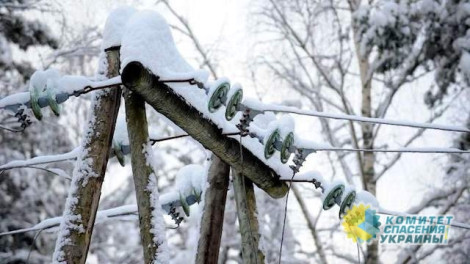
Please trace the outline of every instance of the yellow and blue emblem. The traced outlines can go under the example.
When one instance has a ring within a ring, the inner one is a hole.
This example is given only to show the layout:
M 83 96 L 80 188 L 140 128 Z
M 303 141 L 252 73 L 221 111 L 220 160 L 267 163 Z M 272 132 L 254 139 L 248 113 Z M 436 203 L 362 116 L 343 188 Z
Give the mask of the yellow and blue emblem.
M 376 238 L 378 233 L 380 233 L 379 227 L 381 223 L 379 221 L 379 217 L 376 213 L 376 211 L 371 208 L 370 205 L 359 204 L 358 206 L 354 205 L 351 209 L 347 211 L 343 219 L 342 225 L 348 237 L 352 239 L 355 242 L 359 242 L 361 243 L 365 241 L 367 242 L 374 238 Z

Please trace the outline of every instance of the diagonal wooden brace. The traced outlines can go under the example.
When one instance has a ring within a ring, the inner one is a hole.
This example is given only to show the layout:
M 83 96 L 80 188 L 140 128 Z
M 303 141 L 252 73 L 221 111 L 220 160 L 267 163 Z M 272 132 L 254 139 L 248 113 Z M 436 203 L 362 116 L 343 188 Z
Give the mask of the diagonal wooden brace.
M 124 85 L 129 89 L 141 95 L 144 100 L 157 111 L 164 115 L 194 138 L 205 147 L 236 170 L 241 171 L 243 166 L 243 174 L 272 197 L 275 198 L 282 198 L 288 191 L 287 185 L 279 180 L 279 175 L 246 148 L 242 146 L 243 156 L 243 165 L 241 161 L 240 143 L 235 139 L 223 135 L 221 129 L 209 120 L 202 117 L 202 113 L 187 103 L 182 97 L 177 94 L 168 86 L 163 83 L 159 82 L 157 76 L 154 75 L 139 62 L 131 62 L 123 69 L 121 77 Z

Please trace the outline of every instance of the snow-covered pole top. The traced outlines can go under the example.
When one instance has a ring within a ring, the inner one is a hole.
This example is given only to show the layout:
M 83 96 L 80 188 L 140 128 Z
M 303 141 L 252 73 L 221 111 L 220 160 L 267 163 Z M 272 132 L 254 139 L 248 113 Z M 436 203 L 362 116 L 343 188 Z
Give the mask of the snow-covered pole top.
M 260 159 L 260 155 L 253 155 L 253 148 L 263 149 L 260 143 L 247 150 L 246 145 L 242 148 L 244 159 L 243 166 L 240 159 L 240 143 L 236 139 L 224 136 L 224 132 L 231 132 L 236 130 L 235 125 L 227 123 L 223 114 L 217 113 L 211 114 L 207 109 L 207 94 L 202 90 L 184 83 L 176 83 L 170 87 L 159 80 L 171 80 L 192 79 L 207 86 L 208 72 L 196 71 L 182 58 L 174 43 L 169 26 L 161 15 L 152 11 L 141 11 L 133 15 L 126 24 L 121 43 L 121 78 L 127 88 L 141 95 L 145 101 L 180 127 L 202 144 L 206 148 L 212 151 L 223 160 L 233 166 L 240 168 L 244 166 L 245 175 L 272 196 L 277 198 L 284 196 L 287 190 L 287 185 L 279 181 L 279 169 L 273 169 L 280 165 L 276 162 L 275 166 L 269 166 Z M 186 95 L 174 89 L 178 86 L 185 90 Z M 287 166 L 283 166 L 284 173 L 289 174 L 290 170 Z
M 194 79 L 202 83 L 207 82 L 208 76 L 208 72 L 203 70 L 194 70 L 181 55 L 175 45 L 169 26 L 164 18 L 158 13 L 154 11 L 145 10 L 134 13 L 129 19 L 123 31 L 121 43 L 121 69 L 123 69 L 130 63 L 134 61 L 138 61 L 161 79 Z
M 115 47 L 121 46 L 121 40 L 124 33 L 124 28 L 129 19 L 132 15 L 136 13 L 136 11 L 133 7 L 125 6 L 116 9 L 111 12 L 108 17 L 106 21 L 104 30 L 103 35 L 103 39 L 101 49 L 104 50 Z

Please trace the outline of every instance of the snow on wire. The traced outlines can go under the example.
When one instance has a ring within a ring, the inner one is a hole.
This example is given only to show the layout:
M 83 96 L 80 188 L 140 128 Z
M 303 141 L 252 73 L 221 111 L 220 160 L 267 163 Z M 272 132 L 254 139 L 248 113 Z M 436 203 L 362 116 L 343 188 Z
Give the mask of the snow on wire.
M 108 80 L 100 81 L 93 81 L 88 78 L 80 76 L 62 76 L 55 70 L 50 69 L 45 71 L 38 71 L 31 77 L 30 87 L 40 87 L 38 92 L 40 97 L 36 99 L 40 108 L 49 106 L 48 96 L 52 96 L 55 101 L 59 104 L 63 103 L 71 96 L 79 96 L 95 90 L 102 89 L 121 84 L 120 76 Z M 257 111 L 265 112 L 288 113 L 307 116 L 313 116 L 321 118 L 344 120 L 387 125 L 439 130 L 458 132 L 470 132 L 467 127 L 413 122 L 409 121 L 385 119 L 379 118 L 373 118 L 350 115 L 321 112 L 321 111 L 304 110 L 292 107 L 270 104 L 263 104 L 252 99 L 248 99 L 243 102 L 245 106 Z M 0 99 L 0 109 L 6 109 L 16 113 L 21 106 L 32 108 L 31 92 L 27 92 L 17 93 Z M 178 74 L 171 74 L 165 73 L 175 79 L 161 82 L 186 82 L 191 83 L 204 77 L 189 77 L 192 75 Z M 204 76 L 199 70 L 196 75 Z M 45 94 L 50 91 L 52 95 Z

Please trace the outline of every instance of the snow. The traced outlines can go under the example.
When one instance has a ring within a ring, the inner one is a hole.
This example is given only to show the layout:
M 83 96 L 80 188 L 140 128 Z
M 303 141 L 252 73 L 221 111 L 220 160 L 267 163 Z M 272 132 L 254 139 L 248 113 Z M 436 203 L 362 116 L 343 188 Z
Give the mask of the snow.
M 283 115 L 277 122 L 281 137 L 283 138 L 289 134 L 290 132 L 294 132 L 295 128 L 295 122 L 291 115 Z
M 56 79 L 60 78 L 61 75 L 59 71 L 54 69 L 47 69 L 49 70 L 41 71 L 42 70 L 35 71 L 31 77 L 30 82 L 30 87 L 33 87 L 41 92 L 45 90 L 47 86 L 48 80 L 52 79 Z
M 176 48 L 168 25 L 164 18 L 158 13 L 153 11 L 145 10 L 136 13 L 130 18 L 123 31 L 121 50 L 121 69 L 124 69 L 127 64 L 133 61 L 139 61 L 154 73 L 162 79 L 187 79 L 194 78 L 203 82 L 207 81 L 208 74 L 206 71 L 194 70 L 181 56 L 179 52 Z
M 127 127 L 126 118 L 124 114 L 120 114 L 117 118 L 115 130 L 113 138 L 114 142 L 115 141 L 121 145 L 129 145 L 129 137 Z
M 100 224 L 105 223 L 112 220 L 126 220 L 128 216 L 132 216 L 134 218 L 138 211 L 137 204 L 132 204 L 130 205 L 125 205 L 103 210 L 99 210 L 96 217 L 95 224 Z M 62 215 L 58 217 L 48 218 L 43 220 L 37 224 L 31 227 L 22 229 L 14 230 L 2 233 L 0 233 L 0 237 L 6 235 L 21 233 L 32 231 L 37 231 L 41 230 L 45 231 L 52 232 L 58 231 L 58 227 L 59 227 L 63 219 Z M 162 195 L 159 200 L 163 205 L 170 204 L 177 204 L 180 198 L 178 193 L 174 192 L 169 192 Z
M 312 116 L 335 119 L 356 121 L 360 122 L 364 122 L 397 126 L 403 126 L 419 128 L 423 128 L 441 130 L 461 132 L 470 132 L 469 128 L 458 126 L 453 126 L 436 124 L 426 123 L 420 123 L 408 121 L 396 120 L 392 120 L 377 118 L 371 118 L 353 115 L 338 114 L 321 112 L 317 111 L 307 110 L 303 110 L 291 107 L 284 106 L 280 105 L 269 104 L 267 105 L 258 105 L 253 107 L 254 109 L 262 111 L 285 112 L 302 115 Z
M 346 195 L 353 191 L 355 191 L 355 187 L 351 185 L 346 184 L 345 187 L 343 194 L 343 200 L 346 196 Z
M 80 91 L 87 87 L 94 88 L 104 87 L 117 84 L 121 84 L 121 77 L 119 76 L 113 78 L 100 81 L 94 81 L 90 78 L 82 76 L 73 76 L 67 75 L 63 76 L 57 71 L 53 69 L 51 69 L 44 71 L 38 70 L 31 76 L 30 87 L 36 87 L 39 92 L 39 96 L 45 96 L 44 92 L 46 88 L 51 90 L 54 94 L 58 94 L 62 93 L 70 95 L 74 95 L 75 92 Z M 28 105 L 30 101 L 30 92 L 22 92 L 10 95 L 0 99 L 0 108 L 10 108 L 16 111 L 18 105 Z
M 206 170 L 203 166 L 195 164 L 191 164 L 183 167 L 177 173 L 175 185 L 178 192 L 183 196 L 187 196 L 191 194 L 195 191 L 198 193 L 200 193 L 204 190 L 207 179 Z
M 322 202 L 324 202 L 325 199 L 331 190 L 335 187 L 339 185 L 345 185 L 344 181 L 340 180 L 335 180 L 331 182 L 322 182 L 322 185 L 321 185 L 324 189 L 324 190 L 321 197 Z M 343 194 L 344 196 L 344 193 Z
M 4 108 L 8 106 L 13 105 L 20 104 L 18 105 L 25 104 L 30 101 L 30 93 L 28 92 L 22 92 L 20 93 L 16 93 L 5 97 L 1 99 L 0 100 L 0 108 Z
M 89 83 L 89 86 L 93 88 L 97 88 L 102 87 L 116 85 L 122 85 L 121 76 L 116 76 L 112 78 L 102 80 L 98 80 L 95 75 L 91 83 Z
M 374 195 L 373 196 L 370 192 L 363 190 L 359 191 L 357 191 L 356 195 L 356 199 L 354 203 L 354 204 L 358 205 L 362 203 L 362 204 L 369 205 L 373 208 L 376 209 L 380 208 L 379 202 L 377 200 Z
M 167 23 L 158 13 L 150 11 L 142 11 L 133 15 L 126 27 L 122 42 L 121 53 L 122 69 L 128 62 L 138 61 L 155 74 L 163 79 L 182 78 L 190 78 L 198 75 L 194 69 L 183 59 L 175 46 L 174 41 Z M 329 113 L 299 109 L 290 107 L 275 105 L 267 105 L 253 99 L 245 99 L 243 104 L 255 110 L 264 111 L 266 115 L 258 115 L 250 125 L 250 131 L 254 131 L 266 140 L 266 136 L 276 128 L 281 127 L 282 134 L 294 129 L 293 122 L 289 121 L 289 116 L 282 121 L 272 122 L 275 117 L 273 113 L 265 112 L 283 112 L 327 118 L 392 125 L 465 132 L 470 132 L 468 128 L 463 127 L 431 124 L 425 124 L 413 122 L 375 118 L 368 118 L 359 116 Z M 214 113 L 209 113 L 207 106 L 209 98 L 206 94 L 206 91 L 185 83 L 166 83 L 187 102 L 201 113 L 203 117 L 213 122 L 225 133 L 235 131 L 237 119 L 227 122 L 224 115 L 225 109 L 224 105 Z M 290 168 L 280 162 L 278 151 L 267 161 L 264 156 L 264 147 L 257 138 L 246 137 L 241 140 L 244 146 L 283 178 L 292 178 L 292 172 Z M 314 149 L 327 149 L 333 147 L 330 146 L 296 138 L 296 146 L 308 147 Z M 384 10 L 389 13 L 395 12 L 397 7 L 391 6 L 383 6 Z M 231 137 L 240 141 L 240 136 Z M 209 87 L 215 87 L 205 80 Z M 386 19 L 395 19 L 390 17 Z
M 147 189 L 150 193 L 150 205 L 152 209 L 152 216 L 151 227 L 150 231 L 153 235 L 153 240 L 154 244 L 158 246 L 156 253 L 155 259 L 155 263 L 169 263 L 169 255 L 168 248 L 166 240 L 166 236 L 165 225 L 161 208 L 159 200 L 158 188 L 156 180 L 156 176 L 153 172 L 149 177 L 149 181 Z
M 269 123 L 276 120 L 276 116 L 274 113 L 270 112 L 267 112 L 257 115 L 253 118 L 253 123 L 251 124 L 254 124 L 260 127 L 266 127 L 270 124 Z
M 11 50 L 8 42 L 4 35 L 2 35 L 4 34 L 0 35 L 0 64 L 7 65 L 11 64 L 13 62 Z
M 470 53 L 465 51 L 463 51 L 462 54 L 460 61 L 460 65 L 459 65 L 461 70 L 465 75 L 468 78 L 466 79 L 470 79 Z
M 77 230 L 80 232 L 85 232 L 84 228 L 82 224 L 81 215 L 76 215 L 74 212 L 79 199 L 78 194 L 78 190 L 82 187 L 86 186 L 90 178 L 98 176 L 91 166 L 94 158 L 89 156 L 87 147 L 94 133 L 93 133 L 96 121 L 92 112 L 88 121 L 85 127 L 85 135 L 82 142 L 73 173 L 72 181 L 69 190 L 68 196 L 66 200 L 63 216 L 60 228 L 59 236 L 57 240 L 53 256 L 53 263 L 64 263 L 65 254 L 62 249 L 71 242 L 69 236 L 71 230 Z M 93 93 L 93 100 L 91 109 L 95 109 L 96 105 L 99 104 L 101 96 L 105 91 L 101 90 Z
M 166 241 L 165 222 L 164 224 L 163 214 L 160 203 L 159 198 L 159 193 L 157 183 L 157 178 L 154 172 L 155 172 L 157 168 L 156 163 L 157 161 L 154 156 L 153 150 L 150 143 L 147 138 L 147 144 L 143 145 L 143 154 L 145 155 L 146 161 L 147 166 L 150 166 L 153 172 L 148 176 L 149 182 L 148 180 L 147 190 L 150 194 L 151 220 L 151 226 L 150 231 L 153 235 L 153 240 L 154 244 L 158 247 L 156 252 L 155 259 L 155 263 L 169 263 L 169 255 L 168 246 Z
M 259 124 L 252 122 L 249 127 L 249 131 L 252 135 L 257 137 L 257 138 L 262 140 L 262 141 L 269 136 L 269 131 L 266 129 L 262 129 L 262 128 L 257 125 Z
M 124 6 L 114 10 L 109 14 L 107 19 L 105 25 L 103 33 L 103 39 L 101 47 L 102 51 L 103 50 L 113 47 L 120 46 L 122 37 L 124 31 L 122 30 L 125 26 L 130 17 L 137 11 L 133 8 L 128 6 Z
M 263 143 L 263 148 L 265 147 L 267 142 L 269 139 L 270 135 L 272 135 L 279 127 L 278 122 L 277 120 L 273 120 L 268 124 L 267 128 L 264 132 Z M 251 125 L 250 126 L 248 129 L 250 129 Z
M 58 92 L 65 92 L 69 94 L 73 94 L 76 91 L 82 90 L 84 87 L 89 86 L 91 85 L 91 81 L 87 78 L 82 76 L 64 76 L 52 82 L 53 84 L 52 88 Z
M 311 171 L 302 172 L 295 175 L 293 179 L 296 181 L 304 181 L 311 182 L 314 180 L 318 182 L 324 183 L 325 182 L 320 172 L 311 170 Z M 281 177 L 280 180 L 284 180 L 289 181 L 292 179 L 292 176 L 288 177 L 290 178 Z
M 48 88 L 53 89 L 57 93 L 66 93 L 72 96 L 75 92 L 80 91 L 87 87 L 94 88 L 109 86 L 117 84 L 121 84 L 121 77 L 117 76 L 109 79 L 99 81 L 95 81 L 88 77 L 80 76 L 65 75 L 60 77 L 55 76 L 53 77 L 49 77 L 47 84 Z
M 316 150 L 314 151 L 323 149 L 334 148 L 328 143 L 320 143 L 298 137 L 295 137 L 295 140 L 294 145 L 298 148 L 309 149 L 314 150 Z
M 47 171 L 52 173 L 60 177 L 64 178 L 68 180 L 71 180 L 72 179 L 70 175 L 66 174 L 68 173 L 63 170 L 58 168 L 47 168 Z
M 1 166 L 0 165 L 0 170 L 4 170 L 13 168 L 26 167 L 36 165 L 62 161 L 67 160 L 76 159 L 80 152 L 81 152 L 81 148 L 77 147 L 71 151 L 63 154 L 52 155 L 48 155 L 40 156 L 26 160 L 17 160 L 9 162 Z
M 219 85 L 226 82 L 230 84 L 230 83 L 229 79 L 225 77 L 222 77 L 214 81 L 209 83 L 208 86 L 209 84 L 208 96 L 206 97 L 210 98 L 216 90 Z
M 180 193 L 172 191 L 167 193 L 166 193 L 160 196 L 159 199 L 160 203 L 163 205 L 170 204 L 175 202 L 179 200 L 180 199 L 179 194 Z
M 177 78 L 182 79 L 191 78 L 195 78 L 207 84 L 207 73 L 196 71 L 183 59 L 175 46 L 174 41 L 169 28 L 165 20 L 158 13 L 151 11 L 140 11 L 132 16 L 125 28 L 125 33 L 122 40 L 121 51 L 121 60 L 122 70 L 129 63 L 133 61 L 138 61 L 154 73 L 164 79 L 172 79 Z M 200 112 L 204 118 L 209 119 L 226 133 L 237 131 L 236 125 L 237 119 L 233 119 L 232 122 L 227 122 L 225 118 L 225 106 L 214 113 L 210 113 L 207 106 L 208 100 L 205 90 L 183 83 L 167 83 L 176 93 L 183 97 L 186 101 Z M 274 170 L 281 176 L 292 175 L 291 169 L 280 161 L 279 153 L 275 153 L 270 159 L 266 160 L 264 156 L 264 146 L 255 138 L 244 137 L 242 140 L 244 146 L 262 161 Z M 240 140 L 238 136 L 232 136 L 235 140 Z

